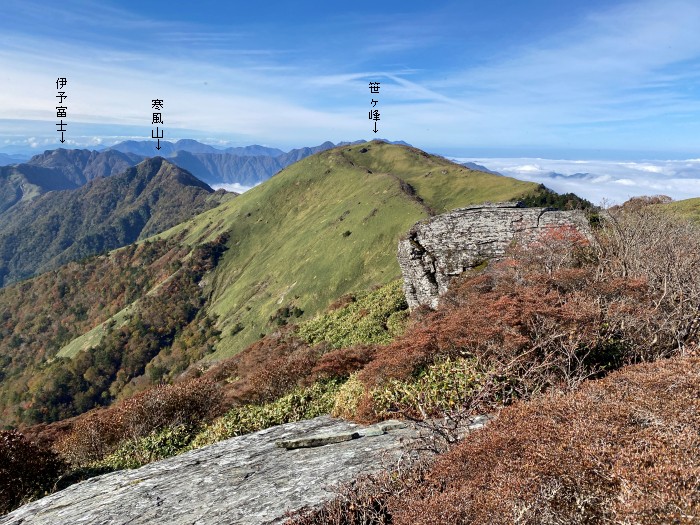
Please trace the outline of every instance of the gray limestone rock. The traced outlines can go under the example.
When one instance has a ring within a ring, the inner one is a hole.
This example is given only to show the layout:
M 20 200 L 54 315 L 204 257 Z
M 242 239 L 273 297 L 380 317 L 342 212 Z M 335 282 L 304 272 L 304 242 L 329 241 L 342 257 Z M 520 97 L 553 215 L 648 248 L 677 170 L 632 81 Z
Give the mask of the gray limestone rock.
M 177 525 L 238 524 L 270 524 L 284 522 L 286 510 L 297 510 L 307 506 L 312 508 L 335 496 L 332 487 L 342 482 L 348 482 L 362 474 L 395 464 L 397 459 L 418 436 L 418 432 L 402 423 L 394 422 L 365 427 L 325 416 L 315 419 L 282 425 L 228 440 L 133 470 L 114 472 L 82 482 L 20 508 L 0 519 L 0 525 L 112 524 L 116 525 L 159 524 Z M 289 450 L 276 446 L 277 441 L 321 436 L 354 436 L 358 437 L 325 446 L 297 448 Z
M 529 242 L 545 229 L 560 226 L 572 226 L 587 236 L 590 231 L 585 215 L 580 211 L 560 211 L 548 208 L 526 208 L 519 202 L 508 202 L 465 207 L 421 221 L 413 226 L 405 239 L 400 240 L 398 247 L 398 258 L 404 280 L 404 290 L 410 309 L 423 305 L 437 307 L 440 296 L 446 292 L 452 279 L 467 270 L 478 266 L 486 260 L 502 257 L 510 244 L 515 240 L 519 242 Z

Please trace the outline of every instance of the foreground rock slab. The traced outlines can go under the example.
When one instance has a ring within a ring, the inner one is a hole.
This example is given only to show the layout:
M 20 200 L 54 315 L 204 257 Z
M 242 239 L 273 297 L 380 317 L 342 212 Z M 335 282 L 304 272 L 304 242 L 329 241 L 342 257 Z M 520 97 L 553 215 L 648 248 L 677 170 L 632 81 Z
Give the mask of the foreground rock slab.
M 179 525 L 234 524 L 271 524 L 284 522 L 286 511 L 316 506 L 333 497 L 332 486 L 394 463 L 418 437 L 418 431 L 398 422 L 366 427 L 323 416 L 310 420 L 283 425 L 228 440 L 133 470 L 116 472 L 90 479 L 20 508 L 0 519 L 0 525 L 157 524 Z M 289 450 L 275 444 L 308 437 L 318 440 L 320 436 L 328 442 L 322 446 L 306 446 Z M 353 435 L 353 439 L 332 443 L 335 433 L 342 436 Z

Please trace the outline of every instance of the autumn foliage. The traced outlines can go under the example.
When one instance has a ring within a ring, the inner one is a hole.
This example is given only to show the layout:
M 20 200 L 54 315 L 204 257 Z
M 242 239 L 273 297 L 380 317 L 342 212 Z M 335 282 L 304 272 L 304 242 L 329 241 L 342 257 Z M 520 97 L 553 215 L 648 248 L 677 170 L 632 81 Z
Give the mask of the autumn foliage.
M 435 312 L 419 311 L 409 332 L 389 345 L 377 347 L 375 357 L 358 374 L 366 389 L 358 405 L 360 418 L 370 420 L 380 417 L 377 393 L 419 383 L 429 376 L 424 374 L 454 360 L 474 368 L 474 383 L 462 394 L 462 407 L 444 406 L 427 415 L 441 416 L 440 421 L 486 412 L 498 413 L 497 420 L 452 447 L 429 467 L 423 462 L 393 472 L 376 474 L 339 488 L 339 497 L 314 512 L 295 516 L 293 524 L 507 524 L 700 523 L 700 436 L 700 360 L 697 356 L 700 310 L 700 233 L 692 224 L 671 218 L 645 205 L 612 210 L 590 240 L 562 230 L 550 231 L 540 242 L 514 248 L 511 256 L 480 274 L 466 275 L 455 283 Z M 393 406 L 399 414 L 417 419 L 426 416 L 420 402 Z
M 56 454 L 48 448 L 34 444 L 17 431 L 0 431 L 0 515 L 7 513 L 20 504 L 31 499 L 42 496 L 52 490 L 55 483 L 66 467 Z
M 59 451 L 62 457 L 75 466 L 83 466 L 102 459 L 117 448 L 119 444 L 125 440 L 139 438 L 167 427 L 182 426 L 195 428 L 219 415 L 222 410 L 222 391 L 221 386 L 207 379 L 193 379 L 178 384 L 157 386 L 106 409 L 95 411 L 76 419 L 71 429 L 54 443 L 54 448 Z
M 655 525 L 697 523 L 700 512 L 700 457 L 697 453 L 700 440 L 700 360 L 696 357 L 676 358 L 628 367 L 601 380 L 587 382 L 575 393 L 546 395 L 528 402 L 519 402 L 505 409 L 483 430 L 474 433 L 428 467 L 421 463 L 408 470 L 374 475 L 350 486 L 342 487 L 339 497 L 317 511 L 294 518 L 294 525 L 375 524 L 405 524 L 544 525 L 626 523 Z

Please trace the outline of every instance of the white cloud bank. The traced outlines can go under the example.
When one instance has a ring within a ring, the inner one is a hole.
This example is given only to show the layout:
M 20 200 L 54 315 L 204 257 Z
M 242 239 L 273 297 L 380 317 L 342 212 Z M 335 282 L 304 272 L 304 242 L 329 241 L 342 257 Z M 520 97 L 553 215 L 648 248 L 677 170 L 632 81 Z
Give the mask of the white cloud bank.
M 676 160 L 662 160 L 627 162 L 621 161 L 603 161 L 563 160 L 532 158 L 464 158 L 455 160 L 459 162 L 474 162 L 496 172 L 519 179 L 545 184 L 549 188 L 560 193 L 572 192 L 597 204 L 604 201 L 611 204 L 623 202 L 634 196 L 664 194 L 677 200 L 695 197 L 700 197 L 700 159 Z
M 214 184 L 210 186 L 215 190 L 222 189 L 230 192 L 243 193 L 249 190 L 255 186 L 245 186 L 238 183 L 233 183 L 231 184 Z

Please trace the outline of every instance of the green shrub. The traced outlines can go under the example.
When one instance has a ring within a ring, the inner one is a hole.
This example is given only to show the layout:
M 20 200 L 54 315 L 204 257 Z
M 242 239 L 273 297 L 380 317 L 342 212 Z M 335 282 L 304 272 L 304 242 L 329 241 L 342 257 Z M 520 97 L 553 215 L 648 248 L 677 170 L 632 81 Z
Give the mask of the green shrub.
M 372 390 L 371 394 L 374 408 L 380 417 L 387 417 L 400 412 L 407 415 L 422 417 L 434 415 L 456 409 L 466 403 L 471 395 L 479 386 L 483 376 L 478 370 L 476 360 L 471 358 L 460 358 L 452 359 L 448 358 L 429 366 L 414 379 L 403 381 L 392 379 L 380 388 Z
M 387 330 L 392 338 L 402 335 L 404 333 L 408 323 L 409 317 L 409 312 L 406 308 L 405 310 L 395 311 L 388 317 L 386 322 Z
M 243 405 L 232 409 L 198 434 L 192 443 L 191 448 L 199 448 L 222 440 L 267 428 L 276 425 L 308 419 L 331 412 L 335 398 L 340 386 L 339 381 L 332 381 L 318 382 L 307 388 L 298 388 L 286 395 L 272 402 L 260 405 Z
M 350 419 L 354 418 L 357 412 L 357 408 L 365 392 L 364 384 L 357 377 L 357 373 L 353 373 L 349 378 L 339 389 L 335 397 L 333 408 L 331 414 L 335 417 L 339 417 L 345 419 Z
M 115 451 L 94 466 L 107 468 L 111 470 L 130 469 L 137 468 L 154 461 L 174 456 L 187 450 L 197 431 L 187 425 L 178 425 L 165 428 L 159 431 L 155 431 L 145 437 L 123 441 Z
M 311 345 L 325 341 L 335 348 L 345 347 L 357 344 L 384 344 L 403 331 L 407 317 L 407 305 L 402 287 L 402 281 L 398 280 L 376 290 L 359 294 L 354 302 L 301 324 L 298 329 L 298 335 Z

